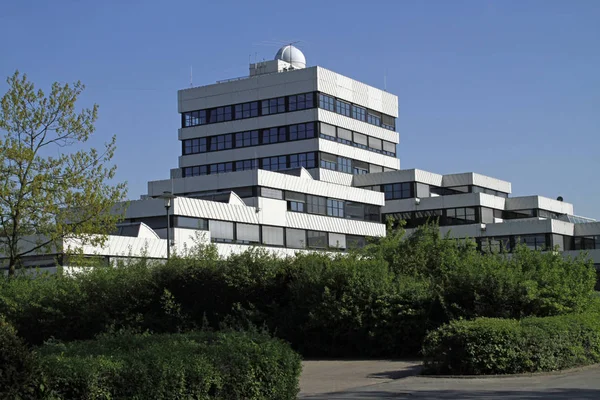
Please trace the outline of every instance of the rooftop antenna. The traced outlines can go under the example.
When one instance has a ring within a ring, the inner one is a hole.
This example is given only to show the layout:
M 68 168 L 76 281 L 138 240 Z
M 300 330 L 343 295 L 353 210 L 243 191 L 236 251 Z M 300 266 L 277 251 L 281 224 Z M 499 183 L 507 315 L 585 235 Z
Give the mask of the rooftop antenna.
M 387 70 L 388 69 L 384 70 L 384 91 L 387 91 Z
M 190 66 L 190 87 L 193 87 L 193 75 L 192 66 Z

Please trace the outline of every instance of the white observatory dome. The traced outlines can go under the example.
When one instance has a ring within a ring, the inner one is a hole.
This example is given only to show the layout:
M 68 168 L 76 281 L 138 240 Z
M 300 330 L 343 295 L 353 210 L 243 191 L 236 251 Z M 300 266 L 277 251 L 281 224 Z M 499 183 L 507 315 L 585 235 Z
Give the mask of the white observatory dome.
M 292 45 L 287 45 L 280 48 L 275 57 L 275 60 L 281 60 L 290 63 L 293 67 L 298 68 L 306 68 L 306 60 L 304 54 L 297 48 Z

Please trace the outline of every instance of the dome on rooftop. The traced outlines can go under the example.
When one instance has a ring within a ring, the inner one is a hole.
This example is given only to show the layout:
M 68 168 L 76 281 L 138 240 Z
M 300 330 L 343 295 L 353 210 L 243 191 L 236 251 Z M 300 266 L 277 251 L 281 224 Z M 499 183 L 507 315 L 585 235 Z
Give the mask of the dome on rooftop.
M 306 60 L 304 55 L 299 49 L 292 45 L 286 45 L 279 49 L 275 57 L 275 60 L 281 60 L 290 63 L 293 67 L 298 68 L 306 68 Z

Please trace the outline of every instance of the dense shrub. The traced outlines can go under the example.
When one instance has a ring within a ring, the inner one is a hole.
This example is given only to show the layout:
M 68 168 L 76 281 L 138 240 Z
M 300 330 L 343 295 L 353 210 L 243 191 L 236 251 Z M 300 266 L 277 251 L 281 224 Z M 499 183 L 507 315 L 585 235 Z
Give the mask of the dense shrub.
M 27 399 L 34 398 L 38 385 L 39 371 L 37 367 L 37 360 L 34 353 L 26 346 L 22 339 L 18 337 L 14 328 L 4 320 L 0 314 L 0 399 Z
M 520 319 L 529 316 L 550 316 L 583 311 L 588 307 L 594 290 L 595 276 L 593 264 L 582 255 L 576 258 L 564 258 L 560 253 L 534 251 L 519 245 L 512 254 L 480 252 L 472 240 L 453 240 L 440 236 L 438 228 L 432 224 L 421 227 L 408 237 L 404 237 L 402 231 L 389 235 L 365 250 L 368 257 L 385 259 L 394 273 L 421 277 L 431 282 L 432 295 L 437 298 L 444 311 L 444 321 L 460 318 L 495 317 Z
M 141 332 L 168 333 L 182 332 L 207 327 L 217 330 L 224 326 L 236 328 L 260 327 L 287 341 L 306 357 L 397 357 L 418 355 L 426 332 L 456 318 L 498 317 L 519 319 L 524 317 L 558 315 L 585 310 L 589 305 L 594 282 L 594 268 L 582 259 L 566 260 L 552 253 L 543 254 L 520 247 L 511 257 L 503 254 L 481 254 L 470 241 L 451 240 L 440 236 L 436 227 L 425 226 L 407 238 L 400 229 L 361 252 L 346 255 L 309 254 L 279 259 L 259 248 L 221 260 L 212 248 L 195 249 L 186 257 L 173 257 L 167 265 L 155 264 L 142 260 L 120 268 L 99 267 L 74 277 L 55 275 L 33 279 L 23 276 L 0 278 L 0 310 L 29 344 L 38 345 L 51 338 L 64 341 L 92 339 L 99 333 L 130 329 Z
M 44 373 L 46 398 L 59 399 L 266 399 L 295 399 L 298 392 L 298 379 L 301 368 L 299 356 L 285 344 L 262 334 L 233 332 L 194 332 L 185 334 L 139 335 L 127 333 L 111 336 L 103 335 L 96 340 L 65 343 L 49 343 L 40 348 L 42 366 Z
M 521 320 L 505 319 L 479 318 L 471 321 L 461 320 L 453 321 L 431 332 L 424 341 L 425 371 L 434 374 L 506 374 L 557 370 L 599 362 L 600 358 L 600 313 L 595 310 L 584 313 L 542 318 L 538 317 L 526 318 Z

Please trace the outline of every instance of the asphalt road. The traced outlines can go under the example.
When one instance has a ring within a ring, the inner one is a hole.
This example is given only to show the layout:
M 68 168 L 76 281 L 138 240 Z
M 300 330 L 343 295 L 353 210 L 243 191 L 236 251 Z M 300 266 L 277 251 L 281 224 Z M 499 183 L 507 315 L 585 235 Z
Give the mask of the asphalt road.
M 308 382 L 305 378 L 303 391 L 299 398 L 315 400 L 326 399 L 332 400 L 341 399 L 369 400 L 374 399 L 418 399 L 422 400 L 445 399 L 483 399 L 487 400 L 546 399 L 552 400 L 565 399 L 600 400 L 600 365 L 559 373 L 530 375 L 532 376 L 481 378 L 436 378 L 417 376 L 418 370 L 412 365 L 404 365 L 396 373 L 389 371 L 383 374 L 367 373 L 366 377 L 371 381 L 359 386 L 364 380 L 356 379 L 357 384 L 353 388 L 347 387 L 339 391 L 314 393 L 316 390 L 323 389 L 323 385 L 310 385 L 310 375 Z M 338 364 L 336 375 L 342 376 L 345 367 Z M 357 366 L 350 365 L 350 370 L 357 374 Z M 384 369 L 390 365 L 381 364 Z M 381 380 L 374 380 L 379 376 Z M 372 364 L 370 370 L 375 368 Z

